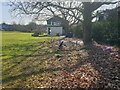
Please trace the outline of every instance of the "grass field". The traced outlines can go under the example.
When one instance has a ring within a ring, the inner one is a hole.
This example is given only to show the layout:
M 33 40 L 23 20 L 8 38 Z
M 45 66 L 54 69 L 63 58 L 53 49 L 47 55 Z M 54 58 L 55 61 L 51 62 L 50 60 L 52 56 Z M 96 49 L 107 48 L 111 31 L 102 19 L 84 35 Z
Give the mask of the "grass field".
M 33 51 L 37 50 L 40 46 L 39 45 L 38 46 L 39 42 L 50 41 L 51 37 L 32 37 L 31 34 L 32 33 L 28 33 L 12 32 L 3 32 L 2 35 L 2 49 L 3 59 L 7 59 L 11 57 L 13 57 L 17 55 L 27 55 L 35 53 Z M 57 37 L 52 37 L 54 39 Z
M 23 80 L 21 79 L 26 79 L 27 75 L 29 76 L 30 74 L 34 72 L 34 73 L 38 73 L 39 69 L 44 68 L 44 64 L 40 65 L 37 67 L 39 63 L 38 63 L 37 59 L 38 61 L 40 57 L 37 57 L 40 55 L 46 52 L 47 50 L 50 51 L 50 48 L 44 46 L 44 44 L 51 43 L 51 39 L 53 41 L 58 39 L 60 37 L 33 37 L 32 38 L 31 33 L 14 32 L 2 32 L 2 72 L 2 77 L 3 87 L 20 87 L 16 85 L 21 83 L 19 82 Z M 38 50 L 39 48 L 40 52 L 39 54 Z M 45 57 L 47 55 L 45 55 L 41 57 Z M 30 67 L 34 67 L 35 68 L 30 68 Z M 16 83 L 16 81 L 18 82 L 20 83 Z M 43 61 L 42 63 L 44 63 Z

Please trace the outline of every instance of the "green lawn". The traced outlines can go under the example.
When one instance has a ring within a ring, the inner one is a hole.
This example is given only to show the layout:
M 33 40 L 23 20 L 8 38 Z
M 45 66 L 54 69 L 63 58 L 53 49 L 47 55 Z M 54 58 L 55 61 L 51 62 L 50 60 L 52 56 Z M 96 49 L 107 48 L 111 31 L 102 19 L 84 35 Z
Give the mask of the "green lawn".
M 32 38 L 31 33 L 27 33 L 15 32 L 2 32 L 2 54 L 3 58 L 2 56 L 3 59 L 7 59 L 11 57 L 13 57 L 17 55 L 28 55 L 33 54 L 35 50 L 37 50 L 40 46 L 39 44 L 40 42 L 49 41 L 52 39 L 56 39 L 59 37 L 33 37 Z
M 12 32 L 2 32 L 2 72 L 3 87 L 18 87 L 16 82 L 15 81 L 23 81 L 24 78 L 25 80 L 27 75 L 28 76 L 32 73 L 38 73 L 38 71 L 42 68 L 44 68 L 45 62 L 43 61 L 41 65 L 38 66 L 38 60 L 40 60 L 40 58 L 43 58 L 47 56 L 48 55 L 45 55 L 46 52 L 52 52 L 50 48 L 46 46 L 52 41 L 56 41 L 55 40 L 59 39 L 59 37 L 32 37 L 31 35 L 32 33 L 13 32 Z M 45 54 L 42 57 L 41 54 Z M 22 82 L 18 83 L 20 84 Z M 38 51 L 39 49 L 39 53 Z

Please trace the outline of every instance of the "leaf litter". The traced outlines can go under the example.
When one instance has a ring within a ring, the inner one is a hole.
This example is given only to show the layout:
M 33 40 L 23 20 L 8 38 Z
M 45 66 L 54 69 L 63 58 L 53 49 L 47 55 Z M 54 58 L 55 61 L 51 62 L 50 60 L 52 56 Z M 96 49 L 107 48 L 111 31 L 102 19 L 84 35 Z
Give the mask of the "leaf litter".
M 74 38 L 64 38 L 66 39 L 62 39 L 63 41 L 63 47 L 60 49 L 58 48 L 61 41 L 61 40 L 59 40 L 55 42 L 50 43 L 50 45 L 49 46 L 47 43 L 45 47 L 50 48 L 51 52 L 45 52 L 45 55 L 48 55 L 49 57 L 48 59 L 44 61 L 44 72 L 36 74 L 33 73 L 31 76 L 27 77 L 26 78 L 23 82 L 25 84 L 19 85 L 22 83 L 16 84 L 18 85 L 13 87 L 15 87 L 20 86 L 26 88 L 79 88 L 77 87 L 89 89 L 90 88 L 109 88 L 120 89 L 120 70 L 119 72 L 120 66 L 120 57 L 119 48 L 95 43 L 93 45 L 85 46 L 83 45 L 82 40 Z M 50 53 L 54 53 L 50 56 L 49 55 Z M 14 83 L 18 81 L 14 81 L 13 83 Z M 37 59 L 41 59 L 43 58 L 39 58 Z M 37 51 L 40 52 L 40 50 Z M 40 63 L 38 64 L 43 64 L 41 63 Z

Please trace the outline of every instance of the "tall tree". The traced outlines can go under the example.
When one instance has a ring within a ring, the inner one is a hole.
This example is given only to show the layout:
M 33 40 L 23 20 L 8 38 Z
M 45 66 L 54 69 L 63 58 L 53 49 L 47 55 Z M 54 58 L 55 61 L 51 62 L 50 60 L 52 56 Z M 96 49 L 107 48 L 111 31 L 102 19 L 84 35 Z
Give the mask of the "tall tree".
M 100 7 L 105 4 L 109 5 L 110 4 L 114 4 L 118 3 L 118 1 L 116 2 L 83 2 L 83 9 L 84 7 L 83 12 L 83 18 L 84 20 L 83 25 L 84 31 L 83 35 L 84 33 L 83 38 L 84 44 L 91 44 L 92 42 L 91 33 L 92 25 L 92 21 L 91 23 L 92 19 L 92 13 Z
M 90 44 L 92 41 L 91 34 L 92 22 L 91 22 L 93 18 L 93 12 L 103 5 L 105 4 L 109 5 L 110 4 L 115 4 L 119 1 L 115 2 L 117 1 L 112 2 L 108 2 L 108 0 L 104 0 L 104 2 L 100 2 L 101 1 L 99 0 L 96 1 L 100 1 L 98 2 L 91 2 L 94 0 L 89 0 L 89 2 L 79 2 L 81 1 L 73 2 L 59 2 L 55 1 L 51 2 L 40 2 L 29 0 L 28 1 L 30 2 L 10 2 L 9 5 L 13 7 L 12 10 L 13 11 L 17 11 L 17 14 L 24 14 L 33 15 L 37 17 L 38 20 L 39 16 L 43 16 L 42 15 L 47 17 L 53 15 L 60 15 L 65 19 L 69 19 L 69 22 L 71 19 L 71 23 L 75 24 L 81 22 L 83 22 L 83 28 L 84 32 L 83 37 L 84 44 Z

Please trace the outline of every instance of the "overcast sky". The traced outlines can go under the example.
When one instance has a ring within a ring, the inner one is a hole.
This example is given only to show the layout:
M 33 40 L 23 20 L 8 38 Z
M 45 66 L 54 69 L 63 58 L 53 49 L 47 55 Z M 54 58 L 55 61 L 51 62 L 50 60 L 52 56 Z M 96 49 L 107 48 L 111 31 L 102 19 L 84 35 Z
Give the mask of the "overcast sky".
M 31 20 L 31 18 L 29 17 L 21 17 L 23 18 L 19 17 L 16 17 L 13 15 L 12 14 L 10 11 L 11 7 L 5 4 L 8 2 L 1 2 L 0 5 L 0 13 L 2 14 L 0 18 L 1 18 L 0 21 L 0 23 L 4 22 L 10 24 L 14 22 L 22 24 L 26 24 L 30 22 Z
M 0 13 L 2 14 L 0 15 L 0 23 L 3 23 L 4 22 L 8 24 L 11 24 L 11 23 L 16 22 L 17 24 L 27 24 L 33 20 L 30 17 L 27 17 L 28 16 L 20 18 L 20 17 L 16 17 L 14 15 L 11 15 L 10 10 L 12 8 L 10 6 L 8 6 L 6 4 L 8 0 L 2 0 L 2 1 L 0 1 Z M 109 5 L 109 6 L 107 6 L 105 5 L 101 7 L 101 9 L 111 9 L 111 8 L 114 8 L 116 5 Z M 44 24 L 46 24 L 46 22 L 44 22 Z M 43 23 L 43 22 L 42 23 Z

